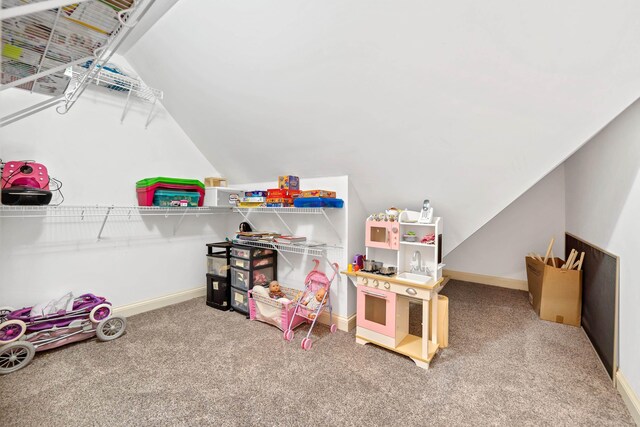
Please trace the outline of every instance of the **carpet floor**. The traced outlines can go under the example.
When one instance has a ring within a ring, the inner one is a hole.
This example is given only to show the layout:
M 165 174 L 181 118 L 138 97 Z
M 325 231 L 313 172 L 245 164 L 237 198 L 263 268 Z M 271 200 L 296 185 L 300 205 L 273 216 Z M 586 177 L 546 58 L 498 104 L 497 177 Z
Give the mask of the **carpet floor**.
M 450 297 L 450 346 L 438 353 L 429 370 L 418 369 L 410 359 L 371 345 L 356 345 L 353 331 L 330 334 L 324 325 L 316 326 L 312 351 L 299 348 L 305 326 L 298 330 L 292 343 L 285 342 L 278 328 L 250 320 L 235 312 L 223 312 L 207 307 L 201 298 L 128 318 L 127 334 L 106 344 L 93 339 L 37 355 L 28 367 L 0 378 L 0 426 L 43 426 L 107 425 L 118 426 L 279 425 L 382 426 L 479 425 L 634 425 L 630 416 L 581 329 L 539 320 L 522 292 L 451 280 L 442 293 Z

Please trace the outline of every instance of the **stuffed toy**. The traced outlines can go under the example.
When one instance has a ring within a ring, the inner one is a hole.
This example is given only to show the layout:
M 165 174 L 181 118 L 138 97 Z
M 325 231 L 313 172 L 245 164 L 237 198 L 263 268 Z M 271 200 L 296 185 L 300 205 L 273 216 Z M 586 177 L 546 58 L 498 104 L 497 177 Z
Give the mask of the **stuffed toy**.
M 286 296 L 281 290 L 280 286 L 278 282 L 274 280 L 269 283 L 269 297 L 275 299 L 282 298 L 286 298 Z

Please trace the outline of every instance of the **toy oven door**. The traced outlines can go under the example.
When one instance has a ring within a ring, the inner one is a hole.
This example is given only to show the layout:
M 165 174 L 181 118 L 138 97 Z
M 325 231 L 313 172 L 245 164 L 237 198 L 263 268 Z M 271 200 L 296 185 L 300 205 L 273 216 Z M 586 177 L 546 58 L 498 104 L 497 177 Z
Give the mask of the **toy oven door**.
M 372 331 L 392 338 L 395 336 L 396 310 L 396 293 L 371 288 L 364 286 L 357 286 L 357 325 Z

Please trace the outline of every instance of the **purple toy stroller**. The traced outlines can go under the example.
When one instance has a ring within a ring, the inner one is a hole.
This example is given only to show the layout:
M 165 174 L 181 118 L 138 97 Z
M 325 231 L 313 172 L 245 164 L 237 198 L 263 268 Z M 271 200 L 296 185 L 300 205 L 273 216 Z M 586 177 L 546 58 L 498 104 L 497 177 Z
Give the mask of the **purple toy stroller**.
M 330 287 L 332 282 L 336 276 L 339 267 L 337 263 L 332 264 L 335 268 L 333 276 L 329 279 L 324 273 L 318 270 L 319 260 L 314 259 L 315 266 L 305 279 L 305 288 L 301 297 L 296 302 L 295 308 L 288 328 L 284 333 L 284 339 L 288 341 L 292 340 L 294 336 L 294 332 L 292 328 L 296 316 L 304 318 L 311 326 L 306 336 L 301 343 L 301 347 L 305 350 L 310 350 L 312 346 L 311 334 L 320 314 L 327 309 L 329 310 L 329 316 L 330 332 L 335 333 L 338 327 L 333 323 L 332 312 L 332 308 L 330 300 Z
M 24 367 L 30 363 L 36 352 L 55 348 L 63 345 L 97 336 L 100 341 L 107 341 L 116 339 L 124 333 L 126 326 L 126 319 L 121 316 L 113 316 L 111 305 L 105 298 L 89 294 L 85 294 L 73 299 L 73 307 L 71 311 L 61 310 L 53 314 L 31 316 L 32 307 L 15 310 L 8 307 L 0 307 L 0 374 L 8 374 Z

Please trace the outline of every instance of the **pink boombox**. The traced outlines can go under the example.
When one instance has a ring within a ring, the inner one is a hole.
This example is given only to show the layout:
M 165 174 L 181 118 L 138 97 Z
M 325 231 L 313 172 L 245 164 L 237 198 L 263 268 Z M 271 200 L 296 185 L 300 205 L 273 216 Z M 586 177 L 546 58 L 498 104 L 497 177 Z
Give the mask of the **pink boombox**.
M 5 163 L 2 172 L 2 204 L 9 205 L 48 205 L 53 195 L 49 189 L 50 178 L 47 169 L 44 165 L 31 161 L 10 161 Z

